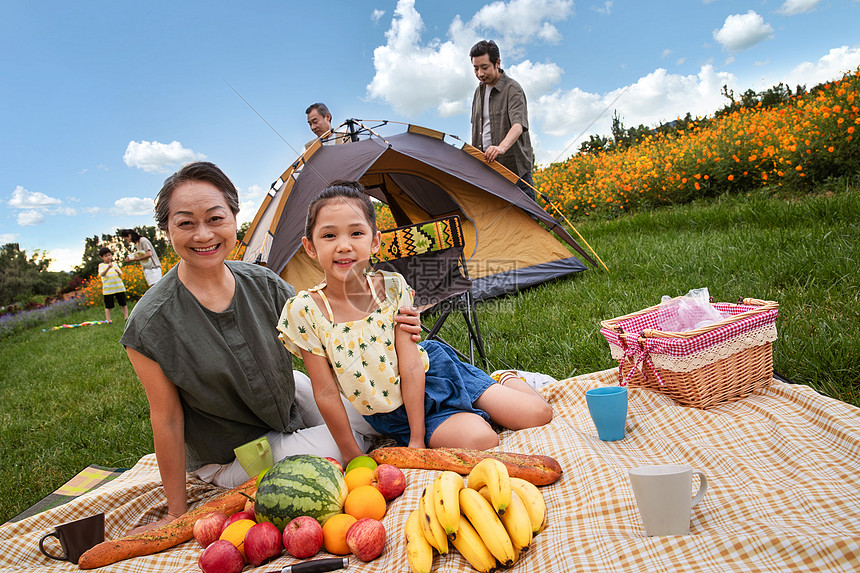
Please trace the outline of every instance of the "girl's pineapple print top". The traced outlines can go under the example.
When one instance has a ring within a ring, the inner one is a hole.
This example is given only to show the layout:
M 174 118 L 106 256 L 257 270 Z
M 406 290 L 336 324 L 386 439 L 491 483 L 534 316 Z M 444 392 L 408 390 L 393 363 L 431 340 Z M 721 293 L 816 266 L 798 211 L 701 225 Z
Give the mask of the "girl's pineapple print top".
M 379 308 L 361 320 L 335 324 L 323 314 L 309 293 L 319 292 L 331 318 L 333 314 L 321 290 L 325 283 L 299 293 L 287 302 L 281 314 L 278 325 L 281 340 L 289 351 L 300 358 L 300 349 L 327 358 L 338 383 L 340 391 L 363 416 L 393 411 L 403 404 L 398 364 L 394 341 L 394 318 L 401 307 L 413 305 L 414 293 L 400 274 L 386 271 L 376 271 L 383 274 L 386 298 L 380 302 L 374 288 L 370 289 Z M 419 346 L 425 372 L 430 367 L 426 351 Z

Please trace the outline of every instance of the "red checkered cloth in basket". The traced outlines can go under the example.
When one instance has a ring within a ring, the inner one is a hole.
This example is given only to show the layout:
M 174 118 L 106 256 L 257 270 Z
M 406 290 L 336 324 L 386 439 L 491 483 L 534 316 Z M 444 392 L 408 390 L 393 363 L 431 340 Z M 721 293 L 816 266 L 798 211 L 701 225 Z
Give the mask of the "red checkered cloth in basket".
M 647 338 L 643 343 L 648 353 L 657 353 L 677 357 L 682 357 L 705 350 L 713 346 L 727 341 L 743 333 L 766 326 L 775 322 L 779 309 L 772 309 L 714 329 L 706 333 L 688 338 Z M 651 312 L 619 322 L 617 325 L 623 329 L 628 345 L 633 345 L 639 334 L 644 329 L 662 330 L 658 322 L 659 310 Z M 713 303 L 714 308 L 726 318 L 749 311 L 755 310 L 760 307 L 725 303 Z M 602 328 L 601 332 L 609 343 L 624 348 L 625 344 L 620 340 L 618 331 Z
M 664 384 L 662 376 L 651 360 L 651 355 L 659 354 L 678 358 L 701 352 L 748 332 L 772 325 L 776 319 L 779 310 L 775 308 L 754 314 L 740 320 L 719 326 L 705 333 L 686 338 L 648 337 L 642 340 L 638 335 L 645 329 L 661 330 L 659 309 L 620 321 L 615 324 L 622 332 L 609 328 L 601 328 L 601 332 L 610 344 L 623 349 L 623 356 L 619 363 L 619 384 L 626 385 L 627 379 L 622 376 L 622 365 L 626 359 L 632 360 L 634 366 L 628 376 L 642 363 L 651 365 L 660 386 Z M 757 310 L 761 307 L 726 303 L 714 303 L 713 307 L 726 319 L 745 312 Z M 623 339 L 621 333 L 626 335 Z

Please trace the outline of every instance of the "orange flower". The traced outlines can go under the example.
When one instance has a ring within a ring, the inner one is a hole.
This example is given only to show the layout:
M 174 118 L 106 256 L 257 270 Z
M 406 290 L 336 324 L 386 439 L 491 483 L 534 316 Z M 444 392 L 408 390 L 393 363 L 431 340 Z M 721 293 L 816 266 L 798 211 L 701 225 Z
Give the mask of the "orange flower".
M 731 174 L 727 176 L 729 181 L 733 181 L 734 177 L 734 176 L 735 175 Z

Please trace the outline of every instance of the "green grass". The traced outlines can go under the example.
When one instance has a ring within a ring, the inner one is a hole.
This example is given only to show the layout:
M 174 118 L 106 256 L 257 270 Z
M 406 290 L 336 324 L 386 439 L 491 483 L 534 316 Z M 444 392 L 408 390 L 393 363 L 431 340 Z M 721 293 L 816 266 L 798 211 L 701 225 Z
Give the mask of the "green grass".
M 815 195 L 798 197 L 772 196 L 764 192 L 728 197 L 607 220 L 587 220 L 576 226 L 610 268 L 610 272 L 591 270 L 478 306 L 480 319 L 493 368 L 510 366 L 563 378 L 615 366 L 599 329 L 599 321 L 657 304 L 663 294 L 680 295 L 692 288 L 707 286 L 716 300 L 735 302 L 740 296 L 775 300 L 780 302 L 779 339 L 774 348 L 774 368 L 780 374 L 852 404 L 860 406 L 860 274 L 857 269 L 860 231 L 860 189 L 832 186 Z M 129 467 L 153 449 L 146 398 L 118 341 L 123 325 L 119 323 L 48 332 L 35 327 L 0 341 L 0 497 L 3 501 L 0 521 L 4 521 L 41 499 L 89 464 Z M 99 307 L 65 317 L 60 322 L 72 323 L 103 318 L 103 309 Z M 458 320 L 451 318 L 445 334 L 454 341 L 462 336 Z
M 41 330 L 56 324 L 104 320 L 104 309 L 99 307 L 78 312 L 3 340 L 0 344 L 0 481 L 0 495 L 3 500 L 0 521 L 6 521 L 54 490 L 90 463 L 129 468 L 143 455 L 152 451 L 152 438 L 145 396 L 119 341 L 124 323 L 121 319 L 109 325 L 100 325 L 50 331 Z

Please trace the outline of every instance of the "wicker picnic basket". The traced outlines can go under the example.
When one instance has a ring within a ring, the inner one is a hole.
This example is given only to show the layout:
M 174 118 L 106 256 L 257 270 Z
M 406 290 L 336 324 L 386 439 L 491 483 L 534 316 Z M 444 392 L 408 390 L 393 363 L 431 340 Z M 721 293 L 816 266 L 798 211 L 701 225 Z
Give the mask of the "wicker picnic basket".
M 777 339 L 776 326 L 778 302 L 743 298 L 742 304 L 714 303 L 713 307 L 724 317 L 721 322 L 684 332 L 666 332 L 659 329 L 658 317 L 660 305 L 601 322 L 601 332 L 609 344 L 613 358 L 619 361 L 619 383 L 642 387 L 667 395 L 680 405 L 704 409 L 748 396 L 756 390 L 765 388 L 772 382 L 772 343 Z

